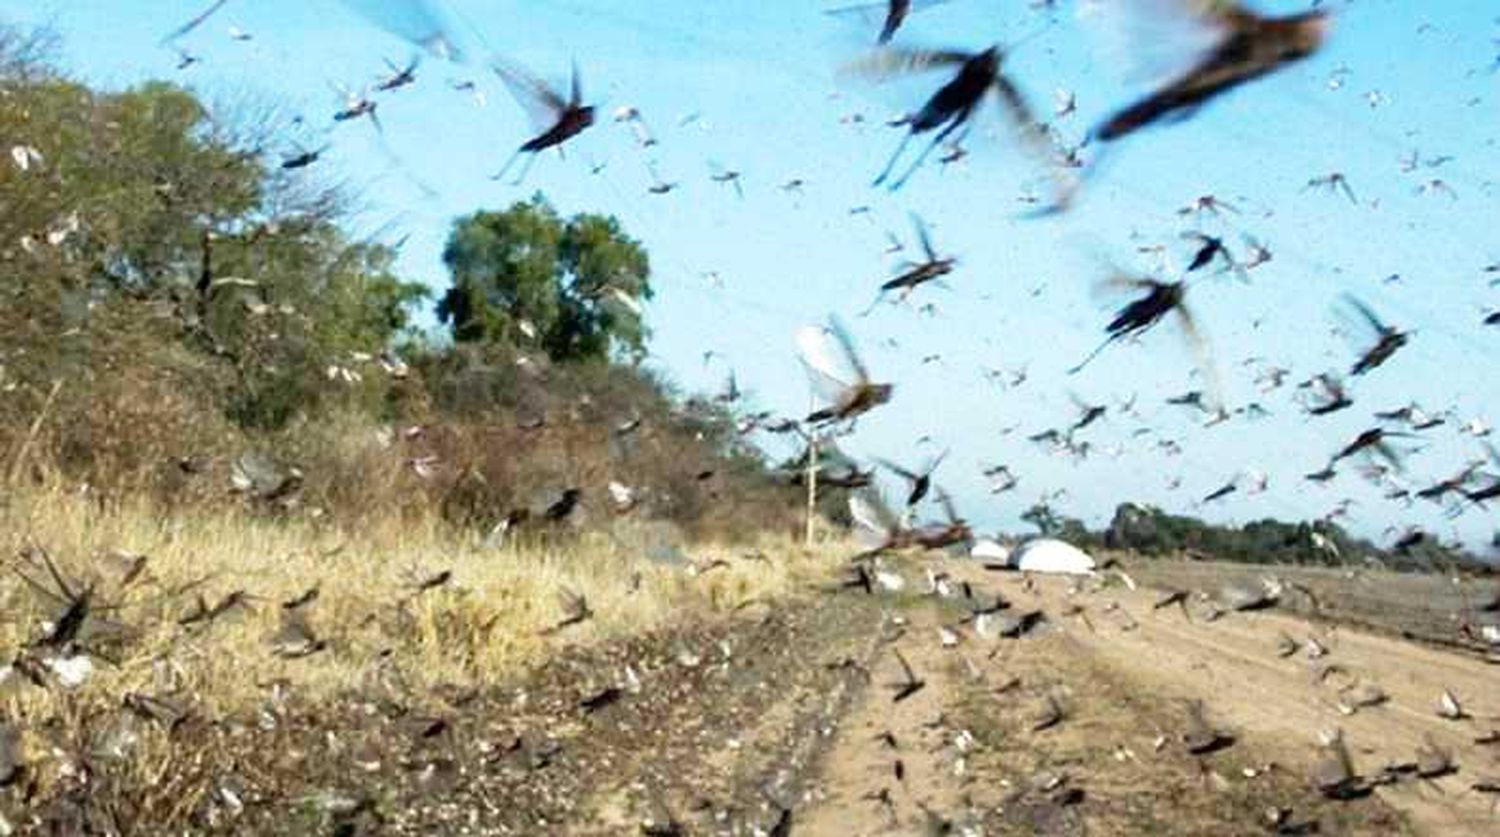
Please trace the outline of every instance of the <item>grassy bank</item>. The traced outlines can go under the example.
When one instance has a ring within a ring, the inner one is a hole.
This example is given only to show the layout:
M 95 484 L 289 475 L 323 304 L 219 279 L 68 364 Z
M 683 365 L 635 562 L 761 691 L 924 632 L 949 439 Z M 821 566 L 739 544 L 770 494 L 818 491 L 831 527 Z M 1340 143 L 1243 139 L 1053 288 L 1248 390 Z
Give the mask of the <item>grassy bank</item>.
M 95 664 L 82 686 L 35 688 L 13 672 L 4 689 L 9 712 L 32 716 L 64 702 L 117 702 L 127 693 L 175 696 L 212 713 L 239 710 L 264 697 L 268 684 L 291 679 L 302 689 L 331 694 L 397 670 L 407 688 L 483 683 L 515 672 L 569 643 L 590 643 L 649 630 L 666 622 L 728 612 L 796 592 L 829 570 L 838 550 L 807 552 L 787 541 L 767 539 L 758 544 L 693 546 L 676 556 L 644 526 L 626 523 L 582 537 L 496 545 L 434 521 L 399 520 L 352 530 L 309 522 L 279 522 L 232 511 L 173 516 L 144 505 L 98 509 L 87 497 L 40 489 L 12 497 L 0 518 L 0 545 L 13 569 L 0 578 L 0 647 L 8 661 L 24 650 L 36 657 L 66 656 L 66 649 L 35 646 L 68 606 L 45 564 L 49 557 L 73 592 L 92 590 L 89 614 L 75 643 Z M 311 593 L 317 598 L 293 609 L 285 606 Z M 587 616 L 568 600 L 575 595 L 587 604 Z M 570 615 L 581 621 L 557 629 Z

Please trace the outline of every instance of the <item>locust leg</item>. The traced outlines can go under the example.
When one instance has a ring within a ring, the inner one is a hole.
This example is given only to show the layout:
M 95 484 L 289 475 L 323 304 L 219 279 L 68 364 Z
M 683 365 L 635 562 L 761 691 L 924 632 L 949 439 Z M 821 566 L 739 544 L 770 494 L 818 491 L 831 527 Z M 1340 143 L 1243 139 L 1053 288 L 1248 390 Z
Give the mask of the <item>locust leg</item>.
M 530 169 L 534 164 L 538 155 L 532 153 L 526 160 L 516 178 L 513 180 L 511 185 L 518 186 L 522 184 L 528 174 Z
M 496 173 L 489 178 L 492 180 L 501 180 L 523 153 L 522 150 L 517 150 L 506 162 L 502 168 Z
M 923 164 L 929 155 L 938 147 L 956 130 L 965 124 L 972 112 L 972 108 L 967 108 L 954 115 L 953 120 L 936 135 L 903 175 L 889 187 L 890 191 L 898 191 Z
M 1117 335 L 1110 335 L 1080 363 L 1067 370 L 1067 374 L 1072 375 L 1078 373 L 1097 357 L 1106 348 L 1116 339 Z
M 882 171 L 878 177 L 873 181 L 872 186 L 879 186 L 883 184 L 893 171 L 896 164 L 902 155 L 909 142 L 916 133 L 912 131 L 908 131 Z

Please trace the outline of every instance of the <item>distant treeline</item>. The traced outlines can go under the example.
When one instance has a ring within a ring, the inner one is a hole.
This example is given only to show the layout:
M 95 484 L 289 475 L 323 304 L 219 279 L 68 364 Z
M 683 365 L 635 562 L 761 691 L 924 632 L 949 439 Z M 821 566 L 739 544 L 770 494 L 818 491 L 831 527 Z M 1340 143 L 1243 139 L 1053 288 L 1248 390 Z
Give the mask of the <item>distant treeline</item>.
M 1129 551 L 1143 556 L 1170 557 L 1258 564 L 1290 564 L 1334 566 L 1375 564 L 1398 571 L 1438 571 L 1460 569 L 1466 572 L 1491 573 L 1495 568 L 1464 549 L 1443 543 L 1428 535 L 1411 535 L 1398 548 L 1386 549 L 1350 534 L 1336 523 L 1326 520 L 1293 522 L 1265 519 L 1239 526 L 1215 525 L 1191 516 L 1172 514 L 1152 506 L 1127 502 L 1119 504 L 1107 529 L 1092 531 L 1082 521 L 1059 514 L 1044 505 L 1035 506 L 1022 516 L 1047 536 L 1060 538 L 1084 548 Z

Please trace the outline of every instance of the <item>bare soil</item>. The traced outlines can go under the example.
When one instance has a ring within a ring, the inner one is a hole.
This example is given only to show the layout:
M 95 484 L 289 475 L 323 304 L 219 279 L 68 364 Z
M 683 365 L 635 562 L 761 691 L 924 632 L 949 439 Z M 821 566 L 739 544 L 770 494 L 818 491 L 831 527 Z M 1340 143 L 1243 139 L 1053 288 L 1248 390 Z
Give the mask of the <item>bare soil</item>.
M 17 833 L 200 833 L 881 835 L 886 834 L 1488 834 L 1500 829 L 1490 796 L 1470 787 L 1500 777 L 1499 747 L 1476 743 L 1499 713 L 1496 669 L 1477 657 L 1282 610 L 1232 612 L 1208 622 L 1201 602 L 1155 609 L 1156 589 L 1131 590 L 1107 576 L 1085 580 L 990 573 L 967 561 L 910 559 L 908 593 L 872 595 L 838 588 L 594 648 L 572 648 L 512 682 L 411 695 L 395 666 L 330 702 L 302 698 L 292 681 L 267 684 L 264 708 L 243 717 L 149 720 L 128 709 L 46 720 L 34 732 L 73 769 L 22 777 L 0 792 L 0 814 Z M 1362 777 L 1390 776 L 1367 797 L 1328 800 L 1308 781 L 1322 729 L 1341 729 Z M 1021 638 L 987 638 L 975 629 L 959 581 L 980 599 L 1005 598 L 1009 613 L 1039 611 L 1037 624 Z M 1433 744 L 1453 752 L 1458 772 L 1428 780 L 1385 770 Z M 1182 738 L 1193 699 L 1224 742 L 1216 751 L 1193 755 Z M 1348 687 L 1376 682 L 1388 698 L 1378 705 L 1350 708 Z M 1433 708 L 1445 688 L 1460 698 L 1469 717 L 1448 721 Z M 951 575 L 955 596 L 922 593 L 926 569 Z M 924 685 L 899 702 L 900 653 Z M 1275 651 L 1283 633 L 1300 645 L 1287 657 Z M 1309 660 L 1307 639 L 1314 637 L 1327 653 Z

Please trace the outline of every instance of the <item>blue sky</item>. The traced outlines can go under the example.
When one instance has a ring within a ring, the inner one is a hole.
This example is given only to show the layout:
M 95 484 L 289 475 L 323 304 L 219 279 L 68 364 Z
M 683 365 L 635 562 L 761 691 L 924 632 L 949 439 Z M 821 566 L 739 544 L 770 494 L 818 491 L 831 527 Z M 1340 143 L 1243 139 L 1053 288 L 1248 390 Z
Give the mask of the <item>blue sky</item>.
M 1019 195 L 1044 181 L 1014 146 L 994 109 L 980 114 L 960 164 L 928 167 L 895 196 L 868 186 L 902 135 L 882 123 L 916 105 L 943 80 L 928 75 L 880 86 L 837 74 L 874 33 L 822 14 L 812 0 L 745 2 L 570 0 L 542 3 L 443 0 L 455 35 L 477 57 L 496 51 L 548 78 L 564 79 L 573 60 L 604 119 L 558 157 L 543 156 L 521 188 L 487 179 L 531 131 L 524 114 L 482 64 L 423 63 L 418 84 L 384 99 L 379 109 L 397 169 L 366 124 L 333 125 L 334 82 L 359 89 L 412 49 L 332 0 L 236 0 L 181 43 L 203 60 L 183 73 L 159 38 L 205 5 L 202 0 L 0 1 L 0 19 L 53 25 L 65 38 L 64 64 L 88 81 L 119 88 L 154 76 L 175 79 L 213 98 L 270 97 L 308 120 L 307 142 L 332 141 L 324 170 L 362 188 L 361 230 L 408 238 L 400 266 L 409 276 L 445 286 L 439 254 L 452 217 L 544 192 L 563 211 L 612 212 L 650 248 L 655 270 L 653 361 L 687 390 L 717 390 L 727 367 L 701 361 L 709 348 L 728 358 L 756 405 L 796 414 L 807 408 L 807 384 L 792 349 L 791 332 L 837 311 L 850 326 L 875 377 L 897 384 L 893 403 L 860 421 L 850 452 L 916 462 L 934 450 L 915 441 L 924 434 L 955 450 L 938 475 L 976 525 L 1016 527 L 1016 515 L 1045 492 L 1067 489 L 1058 507 L 1097 523 L 1128 498 L 1221 520 L 1316 517 L 1353 497 L 1351 528 L 1380 539 L 1385 529 L 1417 523 L 1442 536 L 1487 541 L 1500 516 L 1475 508 L 1450 521 L 1434 505 L 1387 502 L 1349 466 L 1327 487 L 1301 479 L 1383 411 L 1415 400 L 1431 412 L 1454 409 L 1454 420 L 1409 442 L 1406 479 L 1413 491 L 1454 473 L 1483 449 L 1456 426 L 1466 420 L 1500 421 L 1499 329 L 1479 324 L 1500 301 L 1483 268 L 1499 261 L 1500 75 L 1493 73 L 1500 22 L 1492 2 L 1333 2 L 1334 36 L 1316 57 L 1214 103 L 1187 122 L 1141 133 L 1118 146 L 1076 210 L 1054 220 L 1021 220 Z M 1051 19 L 1018 0 L 956 0 L 913 17 L 900 37 L 905 44 L 967 48 L 1021 42 L 1006 64 L 1041 113 L 1050 114 L 1056 88 L 1076 91 L 1079 112 L 1058 124 L 1071 141 L 1139 91 L 1104 25 L 1063 1 Z M 1096 345 L 1121 298 L 1098 294 L 1106 258 L 1130 269 L 1152 266 L 1137 247 L 1172 244 L 1179 266 L 1189 253 L 1179 234 L 1196 227 L 1236 245 L 1249 234 L 1275 251 L 1247 285 L 1227 279 L 1194 285 L 1190 302 L 1211 345 L 1230 407 L 1258 400 L 1273 415 L 1204 429 L 1197 418 L 1163 399 L 1197 387 L 1189 351 L 1167 323 L 1136 344 L 1118 344 L 1077 377 L 1063 373 Z M 1363 344 L 1338 333 L 1337 301 L 1352 292 L 1414 337 L 1387 365 L 1353 383 L 1354 409 L 1310 420 L 1292 402 L 1293 383 L 1325 370 L 1347 371 Z M 884 253 L 887 229 L 910 241 L 909 211 L 928 219 L 938 249 L 961 259 L 947 289 L 922 288 L 915 300 L 938 305 L 935 317 L 886 305 L 859 319 L 894 264 Z M 1136 395 L 1140 419 L 1114 414 L 1080 434 L 1097 452 L 1082 464 L 1050 455 L 1024 436 L 1074 420 L 1070 394 L 1112 405 Z M 1268 473 L 1270 490 L 1195 509 L 1194 503 L 1245 467 Z M 609 114 L 625 105 L 639 107 L 660 143 L 644 152 Z M 1211 193 L 1241 210 L 1225 220 L 1181 218 L 1176 209 Z M 1292 369 L 1285 388 L 1258 394 L 1252 355 Z M 1017 492 L 990 497 L 980 468 L 1006 462 L 1021 479 Z M 1302 188 L 1309 178 L 1343 171 L 1361 202 Z M 980 368 L 1027 369 L 1027 383 L 1009 391 L 985 382 Z M 745 199 L 710 179 L 710 161 L 743 172 Z M 1413 152 L 1451 162 L 1403 174 L 1400 158 Z M 484 107 L 446 82 L 473 78 L 487 95 Z M 648 159 L 677 190 L 651 196 Z M 1417 187 L 1437 177 L 1453 188 L 1458 200 Z M 1179 441 L 1184 454 L 1167 458 L 1156 447 L 1162 437 Z M 1290 13 L 1307 4 L 1265 2 L 1258 9 Z M 255 35 L 249 43 L 228 38 L 230 24 Z M 794 177 L 807 182 L 799 195 L 777 188 Z

